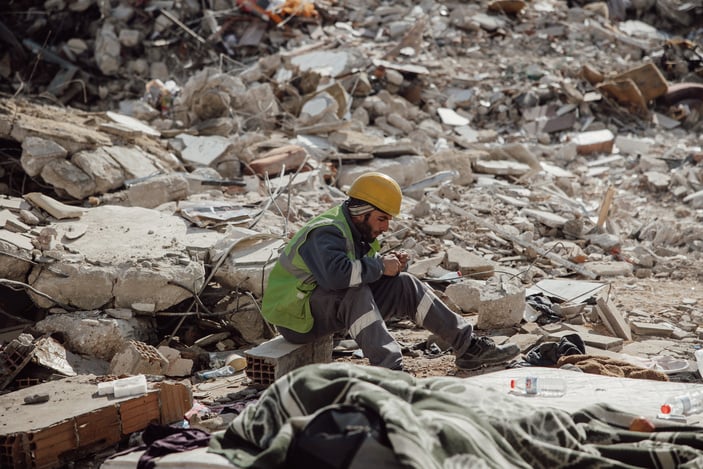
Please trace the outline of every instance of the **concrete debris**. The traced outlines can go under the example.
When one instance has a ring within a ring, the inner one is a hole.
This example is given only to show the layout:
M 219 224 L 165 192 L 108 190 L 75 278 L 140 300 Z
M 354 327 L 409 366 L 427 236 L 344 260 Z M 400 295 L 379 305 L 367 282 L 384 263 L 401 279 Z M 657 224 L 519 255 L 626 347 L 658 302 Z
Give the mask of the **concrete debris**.
M 288 238 L 310 218 L 344 199 L 352 180 L 367 171 L 380 171 L 396 179 L 403 190 L 402 212 L 381 240 L 383 250 L 405 249 L 412 257 L 408 270 L 432 286 L 434 293 L 486 333 L 495 331 L 524 350 L 577 332 L 592 351 L 654 357 L 663 353 L 688 361 L 703 339 L 703 295 L 700 286 L 703 251 L 703 154 L 699 136 L 703 121 L 702 2 L 673 0 L 618 2 L 496 0 L 487 2 L 304 2 L 302 9 L 270 9 L 220 2 L 91 1 L 44 1 L 42 12 L 15 1 L 0 13 L 0 133 L 4 156 L 0 174 L 0 386 L 16 402 L 37 395 L 58 403 L 63 388 L 89 404 L 33 426 L 0 428 L 0 467 L 55 467 L 87 448 L 111 447 L 152 420 L 179 422 L 194 403 L 188 387 L 166 380 L 135 399 L 96 402 L 83 378 L 89 368 L 104 380 L 132 374 L 195 379 L 193 373 L 223 367 L 211 354 L 246 356 L 247 368 L 226 376 L 193 385 L 194 396 L 212 405 L 230 400 L 223 388 L 268 385 L 284 372 L 309 361 L 328 361 L 331 348 L 326 339 L 313 347 L 280 348 L 277 333 L 258 312 L 270 269 Z M 449 372 L 435 364 L 416 369 L 417 375 Z M 420 342 L 411 329 L 390 332 Z M 52 437 L 65 434 L 72 443 L 54 444 Z M 55 385 L 44 382 L 51 375 L 64 377 Z M 22 449 L 32 441 L 35 457 Z

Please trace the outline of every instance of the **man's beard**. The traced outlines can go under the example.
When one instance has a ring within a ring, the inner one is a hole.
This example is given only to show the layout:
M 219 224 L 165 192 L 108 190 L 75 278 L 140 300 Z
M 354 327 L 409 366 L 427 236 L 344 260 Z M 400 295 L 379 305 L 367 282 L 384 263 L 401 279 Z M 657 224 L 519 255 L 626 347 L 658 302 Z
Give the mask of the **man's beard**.
M 364 217 L 364 220 L 355 224 L 355 226 L 359 232 L 362 240 L 368 243 L 374 242 L 375 238 L 372 233 L 371 226 L 367 223 L 368 217 Z

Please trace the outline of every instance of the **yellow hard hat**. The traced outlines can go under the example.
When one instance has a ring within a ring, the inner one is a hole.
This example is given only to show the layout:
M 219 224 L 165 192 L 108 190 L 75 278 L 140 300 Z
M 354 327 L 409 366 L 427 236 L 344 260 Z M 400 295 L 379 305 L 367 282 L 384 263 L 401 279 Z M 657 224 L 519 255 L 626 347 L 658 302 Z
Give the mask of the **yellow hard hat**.
M 379 172 L 368 172 L 358 177 L 352 184 L 348 192 L 349 197 L 364 201 L 374 206 L 378 209 L 396 218 L 400 213 L 402 194 L 400 186 L 395 180 L 388 176 Z

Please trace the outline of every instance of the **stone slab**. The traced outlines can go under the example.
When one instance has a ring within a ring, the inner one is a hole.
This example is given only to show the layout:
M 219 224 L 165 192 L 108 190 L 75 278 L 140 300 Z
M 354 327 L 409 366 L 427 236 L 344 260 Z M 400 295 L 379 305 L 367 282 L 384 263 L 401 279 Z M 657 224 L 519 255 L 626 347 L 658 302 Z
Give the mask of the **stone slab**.
M 599 315 L 605 324 L 605 322 L 609 323 L 611 328 L 618 337 L 630 341 L 632 340 L 632 334 L 630 326 L 625 320 L 618 310 L 614 303 L 610 300 L 601 297 L 597 299 Z

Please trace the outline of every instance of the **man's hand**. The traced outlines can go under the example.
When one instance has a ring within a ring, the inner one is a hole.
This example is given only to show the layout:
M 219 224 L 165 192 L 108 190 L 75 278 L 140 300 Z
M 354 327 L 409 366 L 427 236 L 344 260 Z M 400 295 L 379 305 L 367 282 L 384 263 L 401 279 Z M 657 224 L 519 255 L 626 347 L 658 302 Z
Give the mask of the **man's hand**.
M 395 255 L 391 254 L 387 254 L 382 257 L 383 265 L 383 275 L 390 276 L 397 276 L 401 272 L 403 264 L 400 261 Z
M 400 251 L 392 251 L 388 254 L 394 256 L 397 258 L 401 265 L 400 271 L 402 271 L 406 270 L 409 259 L 409 255 L 406 251 L 402 250 Z

